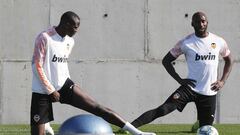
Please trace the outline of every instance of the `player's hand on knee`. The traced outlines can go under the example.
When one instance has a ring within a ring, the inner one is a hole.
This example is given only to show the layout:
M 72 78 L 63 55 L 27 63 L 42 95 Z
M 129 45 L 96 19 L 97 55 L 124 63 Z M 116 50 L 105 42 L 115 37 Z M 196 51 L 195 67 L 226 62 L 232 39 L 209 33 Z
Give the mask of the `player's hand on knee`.
M 52 102 L 59 102 L 60 100 L 60 95 L 58 91 L 55 91 L 49 95 L 51 99 Z
M 186 86 L 190 86 L 194 88 L 196 85 L 195 86 L 196 80 L 185 78 L 187 79 L 181 79 L 179 82 L 180 84 Z

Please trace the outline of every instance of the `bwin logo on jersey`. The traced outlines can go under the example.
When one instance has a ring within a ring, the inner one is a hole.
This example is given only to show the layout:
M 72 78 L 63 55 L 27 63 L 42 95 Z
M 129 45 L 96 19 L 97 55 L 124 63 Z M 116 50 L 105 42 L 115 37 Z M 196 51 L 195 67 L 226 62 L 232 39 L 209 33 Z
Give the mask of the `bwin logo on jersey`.
M 67 62 L 68 58 L 64 56 L 65 57 L 57 57 L 54 53 L 53 59 L 52 57 L 52 62 L 56 62 L 63 63 Z
M 195 59 L 195 61 L 202 60 L 215 60 L 216 56 L 217 55 L 212 55 L 209 51 L 209 54 L 207 55 L 202 55 L 196 54 Z

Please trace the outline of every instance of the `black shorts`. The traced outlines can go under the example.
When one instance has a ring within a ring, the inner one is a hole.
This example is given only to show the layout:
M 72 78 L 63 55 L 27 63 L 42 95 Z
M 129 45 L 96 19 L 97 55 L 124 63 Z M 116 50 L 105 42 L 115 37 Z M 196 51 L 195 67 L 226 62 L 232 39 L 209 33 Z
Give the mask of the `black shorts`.
M 36 93 L 32 93 L 31 110 L 31 125 L 37 125 L 46 123 L 50 121 L 54 120 L 53 115 L 52 103 L 50 98 L 49 95 Z
M 186 105 L 187 104 L 190 102 L 195 102 L 198 114 L 198 120 L 201 121 L 206 121 L 206 119 L 208 119 L 213 122 L 216 106 L 216 95 L 212 96 L 208 96 L 199 94 L 193 91 L 190 87 L 186 86 L 181 86 L 170 96 L 169 97 L 166 102 L 168 103 L 172 103 L 176 105 L 178 111 L 182 112 L 182 111 Z M 207 122 L 210 123 L 212 122 Z
M 74 82 L 68 78 L 65 82 L 62 88 L 58 91 L 60 94 L 60 103 L 70 104 L 72 103 L 73 91 Z
M 52 103 L 51 99 L 49 95 L 36 93 L 32 93 L 31 110 L 31 125 L 34 125 L 43 124 L 54 120 L 53 113 Z M 58 91 L 60 94 L 60 103 L 62 103 L 71 104 L 72 100 L 73 90 L 74 82 L 68 78 L 65 82 L 62 88 Z
M 195 102 L 197 110 L 198 115 L 198 119 L 200 122 L 200 126 L 207 125 L 212 125 L 215 117 L 216 103 L 216 97 L 217 97 L 216 95 L 212 96 L 198 95 L 197 100 Z

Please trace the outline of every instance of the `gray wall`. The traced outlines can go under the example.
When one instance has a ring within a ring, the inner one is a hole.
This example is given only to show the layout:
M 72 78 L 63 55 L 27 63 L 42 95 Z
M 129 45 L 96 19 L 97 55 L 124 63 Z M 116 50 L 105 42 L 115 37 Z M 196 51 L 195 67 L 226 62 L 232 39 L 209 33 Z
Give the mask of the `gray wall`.
M 217 34 L 225 38 L 228 43 L 235 61 L 232 73 L 223 89 L 219 94 L 216 123 L 240 123 L 240 107 L 238 104 L 240 80 L 239 60 L 240 26 L 240 1 L 236 0 L 203 0 L 199 1 L 195 0 L 67 0 L 25 0 L 0 0 L 0 93 L 0 123 L 4 124 L 29 123 L 29 113 L 31 94 L 31 61 L 34 39 L 39 32 L 50 26 L 58 24 L 61 14 L 67 10 L 71 10 L 77 13 L 81 18 L 81 24 L 79 33 L 75 37 L 76 44 L 70 59 L 69 66 L 72 79 L 79 84 L 84 90 L 95 98 L 100 103 L 111 108 L 128 120 L 131 121 L 147 110 L 156 107 L 164 102 L 167 97 L 178 87 L 178 84 L 170 77 L 161 64 L 162 58 L 177 41 L 193 31 L 190 24 L 192 14 L 197 11 L 203 11 L 208 14 L 209 24 L 209 31 Z M 165 117 L 156 120 L 154 123 L 193 123 L 196 119 L 196 110 L 194 104 L 190 103 L 181 114 L 176 111 Z M 61 123 L 68 118 L 74 115 L 86 112 L 68 106 L 55 103 L 54 108 L 55 119 L 54 123 Z M 186 64 L 182 56 L 176 63 L 176 69 L 183 76 L 187 74 Z M 220 68 L 224 67 L 221 60 Z M 107 13 L 107 17 L 103 16 Z

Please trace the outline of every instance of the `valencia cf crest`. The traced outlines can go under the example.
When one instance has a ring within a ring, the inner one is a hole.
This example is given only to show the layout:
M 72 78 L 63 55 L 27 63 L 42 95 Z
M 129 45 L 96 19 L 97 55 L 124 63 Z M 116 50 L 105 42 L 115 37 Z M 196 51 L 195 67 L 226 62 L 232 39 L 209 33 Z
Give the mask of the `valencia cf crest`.
M 40 119 L 40 117 L 37 113 L 36 116 L 35 114 L 33 118 L 35 122 L 38 122 Z
M 179 93 L 175 93 L 173 96 L 173 100 L 174 99 L 176 100 L 180 98 L 180 94 Z
M 216 43 L 212 43 L 211 46 L 214 50 L 216 47 Z

